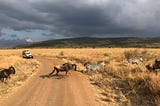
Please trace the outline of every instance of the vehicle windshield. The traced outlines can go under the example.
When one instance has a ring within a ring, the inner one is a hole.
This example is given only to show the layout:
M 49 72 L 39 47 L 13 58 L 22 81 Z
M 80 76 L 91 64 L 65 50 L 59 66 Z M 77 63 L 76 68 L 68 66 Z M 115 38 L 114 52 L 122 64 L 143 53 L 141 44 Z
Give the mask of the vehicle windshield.
M 25 51 L 22 53 L 27 54 L 32 54 L 28 51 Z
M 25 54 L 32 54 L 29 52 L 25 52 Z

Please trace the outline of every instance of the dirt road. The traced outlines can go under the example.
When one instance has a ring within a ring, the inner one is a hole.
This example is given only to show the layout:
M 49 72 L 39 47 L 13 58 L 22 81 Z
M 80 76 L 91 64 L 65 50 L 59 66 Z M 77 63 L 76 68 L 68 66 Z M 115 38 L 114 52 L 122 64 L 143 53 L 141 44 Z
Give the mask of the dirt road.
M 58 59 L 42 58 L 37 58 L 41 63 L 41 64 L 40 68 L 36 74 L 37 75 L 32 76 L 23 86 L 19 88 L 11 95 L 0 100 L 0 106 L 100 106 L 100 105 L 96 100 L 98 99 L 97 94 L 98 93 L 86 78 L 86 77 L 79 72 L 73 71 L 70 72 L 68 77 L 64 76 L 66 74 L 61 72 L 59 76 L 54 75 L 50 77 L 48 75 L 49 72 L 51 72 L 54 65 L 61 64 L 63 63 L 63 61 Z

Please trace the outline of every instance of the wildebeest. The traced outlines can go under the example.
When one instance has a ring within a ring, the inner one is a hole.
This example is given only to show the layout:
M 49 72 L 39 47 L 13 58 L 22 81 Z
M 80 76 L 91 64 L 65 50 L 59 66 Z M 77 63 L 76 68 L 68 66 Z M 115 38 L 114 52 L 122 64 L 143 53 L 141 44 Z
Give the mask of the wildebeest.
M 148 63 L 150 64 L 146 65 L 146 67 L 151 73 L 151 71 L 156 72 L 157 75 L 157 69 L 160 69 L 160 58 L 156 58 L 158 59 L 154 59 L 156 60 L 152 63 Z
M 102 61 L 96 64 L 85 63 L 84 66 L 85 66 L 85 70 L 84 71 L 88 70 L 86 71 L 92 71 L 90 70 L 95 71 L 96 71 L 100 69 L 101 66 L 105 66 L 105 62 Z
M 129 58 L 128 61 L 130 63 L 139 65 L 138 64 L 138 62 L 143 62 L 143 58 L 141 57 L 137 58 Z
M 68 72 L 68 71 L 74 69 L 76 71 L 77 66 L 78 65 L 69 63 L 65 63 L 60 66 L 54 66 L 54 67 L 53 71 L 48 75 L 52 75 L 54 72 L 55 71 L 56 71 L 56 75 L 58 75 L 59 71 L 66 71 L 66 76 Z
M 3 83 L 5 80 L 5 79 L 10 78 L 11 73 L 12 74 L 16 74 L 14 73 L 16 72 L 14 67 L 12 66 L 11 66 L 7 69 L 0 69 L 0 79 Z

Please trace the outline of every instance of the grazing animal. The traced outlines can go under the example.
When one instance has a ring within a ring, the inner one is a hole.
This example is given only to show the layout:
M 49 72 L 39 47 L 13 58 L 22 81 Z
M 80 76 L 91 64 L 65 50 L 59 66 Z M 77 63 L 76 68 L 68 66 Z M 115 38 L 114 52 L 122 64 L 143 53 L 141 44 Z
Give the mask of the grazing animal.
M 128 59 L 128 62 L 133 64 L 137 64 L 138 66 L 138 62 L 143 62 L 143 58 L 141 57 L 139 58 L 132 58 Z
M 11 66 L 7 69 L 0 69 L 0 81 L 1 79 L 3 83 L 5 80 L 5 79 L 10 78 L 11 73 L 12 74 L 16 74 L 14 73 L 16 72 L 14 67 L 12 66 Z
M 160 69 L 160 58 L 156 59 L 155 59 L 154 63 L 150 63 L 147 65 L 146 66 L 146 67 L 151 73 L 152 71 L 155 72 L 157 75 L 157 69 Z
M 86 63 L 84 64 L 85 68 L 85 72 L 86 70 L 90 71 L 90 70 L 94 71 L 98 71 L 99 70 L 101 66 L 105 66 L 105 62 L 101 61 L 103 62 L 99 62 L 98 64 L 94 64 Z
M 56 71 L 56 75 L 58 75 L 59 71 L 63 71 L 61 72 L 66 71 L 66 76 L 68 72 L 68 71 L 74 69 L 76 71 L 77 66 L 78 65 L 69 63 L 65 63 L 60 66 L 55 66 L 53 70 L 49 75 L 51 75 L 55 72 L 53 71 Z

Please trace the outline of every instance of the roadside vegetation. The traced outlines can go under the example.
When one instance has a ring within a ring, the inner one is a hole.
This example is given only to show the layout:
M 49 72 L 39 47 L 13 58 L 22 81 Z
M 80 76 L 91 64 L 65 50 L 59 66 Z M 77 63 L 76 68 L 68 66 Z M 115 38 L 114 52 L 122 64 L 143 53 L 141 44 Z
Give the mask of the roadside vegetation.
M 10 78 L 9 78 L 4 82 L 0 81 L 0 95 L 5 94 L 9 92 L 15 88 L 23 84 L 28 78 L 34 74 L 35 71 L 36 73 L 38 66 L 39 68 L 39 62 L 37 60 L 33 59 L 23 59 L 21 55 L 21 50 L 0 50 L 0 68 L 4 68 L 8 69 L 9 66 L 13 66 L 15 68 L 16 72 L 15 74 L 10 76 Z

